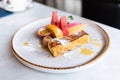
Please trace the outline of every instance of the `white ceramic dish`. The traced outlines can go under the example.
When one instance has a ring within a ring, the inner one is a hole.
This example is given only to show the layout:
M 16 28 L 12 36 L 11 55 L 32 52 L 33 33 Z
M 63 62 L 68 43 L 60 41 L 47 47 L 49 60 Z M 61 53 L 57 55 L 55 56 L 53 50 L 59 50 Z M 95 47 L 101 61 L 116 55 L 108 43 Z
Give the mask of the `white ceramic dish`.
M 20 61 L 27 66 L 36 70 L 43 71 L 43 72 L 58 73 L 65 73 L 72 72 L 80 70 L 85 67 L 99 59 L 106 51 L 108 49 L 109 43 L 109 39 L 108 35 L 102 28 L 88 20 L 82 18 L 76 17 L 75 16 L 73 21 L 74 21 L 87 24 L 85 31 L 90 35 L 90 41 L 88 44 L 78 47 L 72 51 L 67 52 L 66 54 L 59 57 L 55 58 L 50 54 L 50 52 L 45 50 L 38 46 L 42 46 L 40 44 L 40 38 L 39 40 L 36 36 L 36 31 L 41 27 L 45 25 L 50 23 L 51 18 L 47 18 L 38 20 L 26 25 L 16 32 L 12 40 L 12 49 L 13 53 L 17 58 Z M 93 52 L 93 54 L 88 56 L 88 55 L 81 54 L 80 50 L 82 49 L 80 48 L 87 48 L 92 50 Z M 24 44 L 25 42 L 30 43 L 30 46 L 25 46 Z M 33 47 L 30 47 L 31 46 Z

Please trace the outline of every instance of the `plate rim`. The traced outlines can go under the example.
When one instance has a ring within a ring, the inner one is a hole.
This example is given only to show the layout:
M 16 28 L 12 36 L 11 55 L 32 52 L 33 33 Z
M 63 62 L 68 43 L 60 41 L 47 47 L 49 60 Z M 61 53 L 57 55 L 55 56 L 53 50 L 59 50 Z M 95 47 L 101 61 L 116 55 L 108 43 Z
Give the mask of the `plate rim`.
M 33 66 L 46 69 L 55 70 L 65 70 L 79 68 L 93 63 L 100 59 L 104 54 L 105 56 L 105 53 L 108 49 L 110 46 L 110 38 L 106 31 L 96 23 L 91 21 L 87 19 L 81 18 L 82 19 L 86 20 L 91 23 L 95 25 L 96 25 L 97 29 L 99 29 L 101 33 L 102 30 L 103 33 L 101 34 L 105 34 L 101 36 L 107 37 L 106 38 L 105 42 L 106 40 L 105 47 L 104 45 L 101 51 L 100 51 L 98 55 L 95 56 L 95 57 L 88 61 L 82 64 L 68 67 L 55 67 L 41 66 L 43 65 L 33 63 L 21 57 L 15 50 L 13 46 L 13 40 L 16 34 L 17 33 L 23 28 L 27 26 L 28 25 L 32 24 L 37 21 L 45 19 L 44 20 L 51 18 L 50 17 L 39 19 L 38 19 L 30 22 L 24 25 L 22 26 L 24 27 L 22 27 L 15 32 L 12 37 L 11 42 L 11 48 L 12 52 L 15 57 L 20 59 L 19 61 L 22 62 L 20 60 L 21 60 Z

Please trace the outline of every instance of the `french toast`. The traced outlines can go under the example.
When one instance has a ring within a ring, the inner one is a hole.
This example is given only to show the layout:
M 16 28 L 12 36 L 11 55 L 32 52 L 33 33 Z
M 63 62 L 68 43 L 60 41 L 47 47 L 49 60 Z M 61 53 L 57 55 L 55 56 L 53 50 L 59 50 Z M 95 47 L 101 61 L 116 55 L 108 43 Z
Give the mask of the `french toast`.
M 47 49 L 49 49 L 49 50 L 54 57 L 57 57 L 64 54 L 65 52 L 70 51 L 74 49 L 79 46 L 80 46 L 89 42 L 89 34 L 84 31 L 86 24 L 85 24 L 78 22 L 73 22 L 67 21 L 67 20 L 66 16 L 61 16 L 59 19 L 58 16 L 57 11 L 53 11 L 51 22 L 51 23 L 48 24 L 43 27 L 40 28 L 37 32 L 38 37 L 40 38 L 42 42 L 42 46 Z
M 48 42 L 48 47 L 51 53 L 54 57 L 57 57 L 64 54 L 66 52 L 72 50 L 81 45 L 85 44 L 89 42 L 89 36 L 87 32 L 86 34 L 86 32 L 82 30 L 82 31 L 79 32 L 68 36 L 65 36 L 61 38 L 54 38 Z

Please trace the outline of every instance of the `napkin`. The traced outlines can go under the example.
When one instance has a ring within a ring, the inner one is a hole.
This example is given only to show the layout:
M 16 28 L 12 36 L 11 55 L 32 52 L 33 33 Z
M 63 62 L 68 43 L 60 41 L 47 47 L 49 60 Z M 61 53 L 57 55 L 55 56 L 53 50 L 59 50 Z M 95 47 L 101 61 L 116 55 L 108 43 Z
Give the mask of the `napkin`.
M 5 10 L 1 8 L 0 9 L 0 18 L 13 14 L 13 12 L 10 12 Z

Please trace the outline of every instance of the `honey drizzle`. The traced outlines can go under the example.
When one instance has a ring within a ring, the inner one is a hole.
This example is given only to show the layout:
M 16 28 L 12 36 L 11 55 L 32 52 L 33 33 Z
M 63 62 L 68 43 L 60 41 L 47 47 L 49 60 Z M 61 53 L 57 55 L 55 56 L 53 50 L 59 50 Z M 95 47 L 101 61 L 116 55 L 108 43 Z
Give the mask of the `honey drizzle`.
M 26 46 L 31 47 L 36 49 L 40 49 L 40 46 L 34 45 L 28 42 L 24 42 L 23 45 Z
M 82 48 L 81 50 L 81 54 L 83 54 L 89 56 L 93 54 L 93 51 L 90 49 L 86 48 Z

